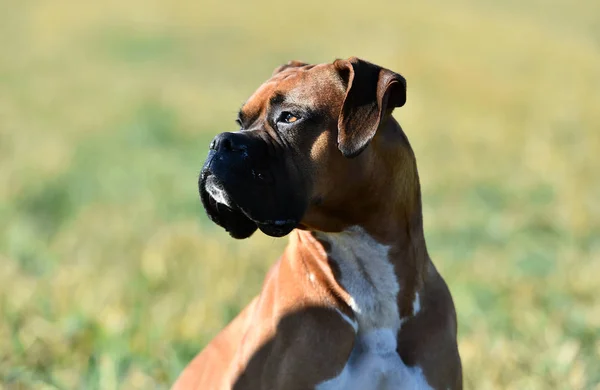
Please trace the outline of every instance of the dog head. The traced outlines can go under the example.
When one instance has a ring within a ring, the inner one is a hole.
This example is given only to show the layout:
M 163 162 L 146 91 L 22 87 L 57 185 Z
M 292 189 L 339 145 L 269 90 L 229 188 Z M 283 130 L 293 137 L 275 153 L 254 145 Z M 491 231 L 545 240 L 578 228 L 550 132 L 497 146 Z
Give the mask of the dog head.
M 402 106 L 406 100 L 406 83 L 403 76 L 356 57 L 327 64 L 313 65 L 293 61 L 276 69 L 270 79 L 258 88 L 241 109 L 237 119 L 239 131 L 220 133 L 211 143 L 208 157 L 200 174 L 199 187 L 201 199 L 209 217 L 236 238 L 246 238 L 258 229 L 271 236 L 284 236 L 295 228 L 329 231 L 338 231 L 347 226 L 358 223 L 369 212 L 381 206 L 382 187 L 390 185 L 390 177 L 399 173 L 407 145 L 406 137 L 391 115 L 394 108 Z

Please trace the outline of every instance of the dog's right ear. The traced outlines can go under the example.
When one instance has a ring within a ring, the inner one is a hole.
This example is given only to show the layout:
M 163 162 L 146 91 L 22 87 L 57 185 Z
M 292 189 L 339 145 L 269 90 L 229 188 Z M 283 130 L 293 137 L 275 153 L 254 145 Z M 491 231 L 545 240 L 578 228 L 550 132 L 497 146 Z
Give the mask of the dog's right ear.
M 310 65 L 301 61 L 293 60 L 292 60 L 285 64 L 278 67 L 273 71 L 272 76 L 284 70 L 291 68 L 300 67 L 308 65 Z

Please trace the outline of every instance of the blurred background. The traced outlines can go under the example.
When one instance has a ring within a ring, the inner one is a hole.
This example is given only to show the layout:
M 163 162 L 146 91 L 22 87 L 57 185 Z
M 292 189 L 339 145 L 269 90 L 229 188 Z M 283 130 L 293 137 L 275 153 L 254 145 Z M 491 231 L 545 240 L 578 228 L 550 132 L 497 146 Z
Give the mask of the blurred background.
M 207 220 L 197 195 L 197 177 L 211 138 L 219 132 L 237 129 L 234 120 L 239 107 L 279 64 L 295 59 L 316 63 L 357 55 L 398 72 L 408 79 L 408 104 L 395 112 L 415 148 L 423 187 L 425 230 L 430 253 L 453 293 L 458 313 L 460 346 L 467 389 L 600 389 L 600 22 L 600 2 L 593 0 L 516 1 L 460 0 L 337 2 L 306 0 L 287 6 L 277 1 L 104 0 L 97 1 L 0 1 L 0 382 L 4 389 L 166 389 L 192 357 L 258 292 L 267 268 L 276 260 L 286 242 L 257 234 L 247 241 L 235 241 Z

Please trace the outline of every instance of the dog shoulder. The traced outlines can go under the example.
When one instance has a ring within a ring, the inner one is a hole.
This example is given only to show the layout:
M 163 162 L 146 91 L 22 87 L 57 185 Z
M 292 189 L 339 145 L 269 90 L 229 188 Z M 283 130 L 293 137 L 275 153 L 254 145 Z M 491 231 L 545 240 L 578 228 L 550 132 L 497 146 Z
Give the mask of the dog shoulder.
M 255 352 L 248 362 L 245 369 L 239 376 L 232 388 L 236 390 L 277 389 L 296 390 L 313 388 L 319 383 L 328 378 L 338 375 L 342 370 L 354 347 L 355 331 L 352 325 L 337 311 L 333 308 L 320 306 L 309 306 L 293 311 L 280 318 L 274 336 Z M 301 377 L 296 374 L 302 372 Z

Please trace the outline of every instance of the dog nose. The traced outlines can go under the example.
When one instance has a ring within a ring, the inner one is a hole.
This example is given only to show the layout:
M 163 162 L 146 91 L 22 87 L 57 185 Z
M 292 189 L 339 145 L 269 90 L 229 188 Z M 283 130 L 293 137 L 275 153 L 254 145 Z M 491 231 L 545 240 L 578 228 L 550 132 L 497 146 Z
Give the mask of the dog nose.
M 216 136 L 213 140 L 210 145 L 210 149 L 219 152 L 223 151 L 232 152 L 237 152 L 242 151 L 247 149 L 246 144 L 245 146 L 244 141 L 239 134 L 229 132 L 225 132 Z

